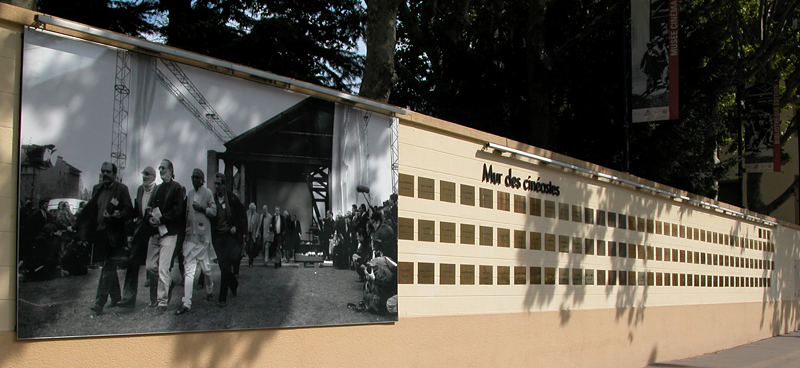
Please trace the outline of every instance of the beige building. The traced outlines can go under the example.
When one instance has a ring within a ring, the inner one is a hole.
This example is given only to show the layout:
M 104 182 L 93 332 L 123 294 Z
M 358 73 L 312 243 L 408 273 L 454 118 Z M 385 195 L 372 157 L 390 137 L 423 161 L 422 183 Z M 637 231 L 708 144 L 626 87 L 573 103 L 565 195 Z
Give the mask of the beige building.
M 56 366 L 349 366 L 358 365 L 407 366 L 636 367 L 715 351 L 799 329 L 797 301 L 800 227 L 648 181 L 410 111 L 394 115 L 399 121 L 399 322 L 391 324 L 21 341 L 16 341 L 16 305 L 27 302 L 16 298 L 16 221 L 20 75 L 23 27 L 34 23 L 34 13 L 0 3 L 0 67 L 4 77 L 0 83 L 0 171 L 0 217 L 0 367 Z M 48 30 L 129 49 L 131 44 L 49 25 Z M 339 96 L 278 83 L 287 89 L 342 103 Z M 358 106 L 379 113 L 387 113 L 378 106 Z M 209 65 L 195 60 L 180 60 L 203 68 Z

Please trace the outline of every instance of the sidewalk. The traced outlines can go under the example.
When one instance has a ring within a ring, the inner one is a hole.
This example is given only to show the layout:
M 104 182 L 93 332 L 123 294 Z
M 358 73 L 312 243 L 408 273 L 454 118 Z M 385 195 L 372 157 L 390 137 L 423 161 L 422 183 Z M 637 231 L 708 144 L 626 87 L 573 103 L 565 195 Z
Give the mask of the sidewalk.
M 698 367 L 709 368 L 718 367 L 722 368 L 747 367 L 769 368 L 800 367 L 800 330 L 791 333 L 766 339 L 737 347 L 691 358 L 657 363 L 648 366 L 645 368 L 670 367 Z

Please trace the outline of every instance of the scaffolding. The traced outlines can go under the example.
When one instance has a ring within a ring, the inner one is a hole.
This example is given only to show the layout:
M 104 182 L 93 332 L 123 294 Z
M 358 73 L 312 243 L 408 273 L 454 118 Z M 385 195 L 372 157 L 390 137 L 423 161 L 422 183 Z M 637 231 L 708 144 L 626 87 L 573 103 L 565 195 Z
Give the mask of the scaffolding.
M 119 49 L 117 53 L 115 83 L 113 115 L 112 118 L 112 142 L 110 155 L 112 163 L 116 165 L 118 169 L 117 180 L 122 181 L 123 173 L 126 167 L 127 153 L 128 117 L 128 100 L 130 93 L 128 86 L 131 73 L 130 62 L 131 56 L 129 51 Z

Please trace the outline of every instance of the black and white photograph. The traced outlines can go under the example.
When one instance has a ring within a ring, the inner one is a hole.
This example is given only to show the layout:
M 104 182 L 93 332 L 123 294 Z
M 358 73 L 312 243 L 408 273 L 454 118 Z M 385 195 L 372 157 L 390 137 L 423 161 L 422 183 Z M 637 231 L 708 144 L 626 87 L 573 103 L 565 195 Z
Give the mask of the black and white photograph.
M 750 172 L 769 172 L 775 170 L 774 163 L 780 164 L 780 160 L 775 160 L 773 120 L 776 118 L 773 98 L 777 88 L 773 83 L 757 83 L 747 87 L 745 91 L 743 114 L 745 162 L 745 168 Z M 778 149 L 778 157 L 780 157 L 780 149 Z
M 24 33 L 19 148 L 19 190 L 17 284 L 17 333 L 19 339 L 388 323 L 398 321 L 397 274 L 397 120 L 393 117 L 269 85 L 152 56 L 28 28 Z
M 666 120 L 670 119 L 670 39 L 669 29 L 670 25 L 670 0 L 631 0 L 631 103 L 633 122 Z

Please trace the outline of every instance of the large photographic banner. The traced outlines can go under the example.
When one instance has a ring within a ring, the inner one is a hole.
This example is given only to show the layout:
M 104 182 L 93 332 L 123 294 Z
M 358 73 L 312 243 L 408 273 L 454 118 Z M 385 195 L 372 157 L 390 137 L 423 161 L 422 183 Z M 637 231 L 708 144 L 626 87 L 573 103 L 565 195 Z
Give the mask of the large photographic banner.
M 678 60 L 678 0 L 631 0 L 631 63 L 632 123 L 679 119 L 678 101 Z
M 743 120 L 745 136 L 745 158 L 745 169 L 749 172 L 779 172 L 781 164 L 779 92 L 777 82 L 773 83 L 759 83 L 748 86 L 745 92 Z
M 397 322 L 397 197 L 392 192 L 391 117 L 235 77 L 124 50 L 28 28 L 24 35 L 20 141 L 17 331 L 19 339 L 379 323 Z

